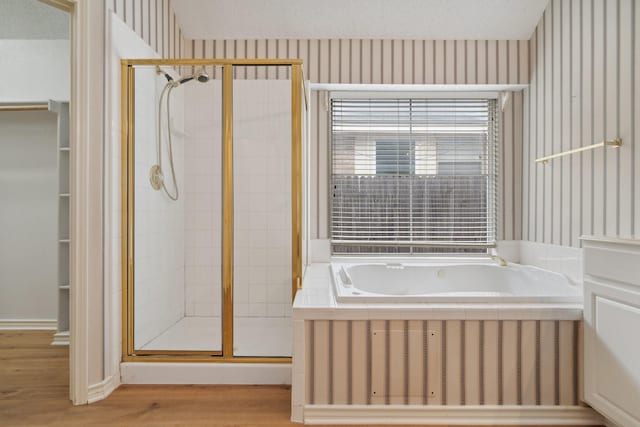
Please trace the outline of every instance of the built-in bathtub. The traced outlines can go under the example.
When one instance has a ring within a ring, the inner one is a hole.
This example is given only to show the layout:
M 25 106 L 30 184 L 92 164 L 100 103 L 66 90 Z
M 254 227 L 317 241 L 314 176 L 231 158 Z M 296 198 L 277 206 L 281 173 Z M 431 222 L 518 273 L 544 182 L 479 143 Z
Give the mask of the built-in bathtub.
M 331 264 L 332 279 L 336 301 L 345 303 L 581 303 L 582 297 L 580 289 L 565 275 L 530 266 L 511 264 L 504 266 L 495 263 L 479 264 L 426 263 L 422 264 L 412 263 L 391 262 L 387 263 L 367 263 L 361 264 L 335 263 Z
M 292 384 L 292 420 L 307 423 L 526 424 L 586 425 L 603 423 L 597 414 L 582 403 L 582 288 L 563 275 L 533 267 L 511 264 L 504 266 L 485 258 L 462 262 L 440 259 L 421 262 L 392 259 L 364 259 L 359 262 L 345 260 L 308 266 L 293 306 L 294 334 Z

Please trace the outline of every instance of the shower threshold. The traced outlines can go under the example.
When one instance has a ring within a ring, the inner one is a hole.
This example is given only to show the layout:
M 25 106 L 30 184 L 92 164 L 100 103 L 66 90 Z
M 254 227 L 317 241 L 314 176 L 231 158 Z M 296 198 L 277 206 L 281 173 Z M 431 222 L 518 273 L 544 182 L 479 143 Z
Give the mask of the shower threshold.
M 235 317 L 234 322 L 234 355 L 239 356 L 290 357 L 292 352 L 291 335 L 291 319 L 287 317 Z M 188 316 L 183 318 L 145 345 L 141 350 L 199 351 L 210 351 L 221 350 L 221 318 L 217 317 Z

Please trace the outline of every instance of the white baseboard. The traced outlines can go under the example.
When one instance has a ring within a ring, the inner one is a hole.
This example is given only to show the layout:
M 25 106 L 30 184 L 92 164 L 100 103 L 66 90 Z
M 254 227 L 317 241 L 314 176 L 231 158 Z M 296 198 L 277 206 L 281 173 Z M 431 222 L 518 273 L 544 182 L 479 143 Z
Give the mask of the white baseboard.
M 53 340 L 51 344 L 53 346 L 69 346 L 70 342 L 70 335 L 69 331 L 65 331 L 61 332 L 58 332 L 54 335 Z
M 0 319 L 0 330 L 57 330 L 57 320 L 37 319 Z
M 175 363 L 153 362 L 130 362 L 119 365 L 123 384 L 249 384 L 291 384 L 291 364 L 253 363 Z
M 604 425 L 604 420 L 600 415 L 590 408 L 578 406 L 499 406 L 495 405 L 453 406 L 390 405 L 304 405 L 304 424 L 398 424 L 451 425 Z
M 110 395 L 120 384 L 119 377 L 118 375 L 111 375 L 100 383 L 94 384 L 89 386 L 88 395 L 88 403 L 90 404 L 104 399 Z

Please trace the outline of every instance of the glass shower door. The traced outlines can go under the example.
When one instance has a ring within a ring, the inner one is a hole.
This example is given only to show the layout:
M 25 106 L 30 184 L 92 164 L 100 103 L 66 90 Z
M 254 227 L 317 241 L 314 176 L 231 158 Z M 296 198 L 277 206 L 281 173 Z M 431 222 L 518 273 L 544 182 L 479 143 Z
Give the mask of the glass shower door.
M 246 361 L 288 362 L 291 355 L 291 313 L 293 285 L 299 285 L 302 274 L 302 154 L 303 116 L 302 67 L 301 60 L 201 60 L 131 60 L 123 60 L 123 183 L 122 250 L 124 285 L 123 323 L 125 327 L 124 361 L 150 360 L 141 356 L 152 356 L 155 360 L 225 362 L 240 358 Z
M 291 172 L 292 156 L 291 145 L 292 113 L 290 67 L 264 66 L 235 66 L 233 88 L 233 148 L 234 231 L 233 356 L 282 357 L 291 356 L 291 333 L 292 221 Z
M 134 66 L 135 80 L 134 115 L 133 249 L 134 253 L 133 294 L 134 319 L 133 326 L 133 344 L 136 354 L 220 354 L 222 349 L 222 326 L 221 315 L 222 293 L 221 265 L 222 169 L 222 76 L 221 67 L 192 68 L 184 66 L 180 73 L 168 65 L 159 69 L 153 66 Z

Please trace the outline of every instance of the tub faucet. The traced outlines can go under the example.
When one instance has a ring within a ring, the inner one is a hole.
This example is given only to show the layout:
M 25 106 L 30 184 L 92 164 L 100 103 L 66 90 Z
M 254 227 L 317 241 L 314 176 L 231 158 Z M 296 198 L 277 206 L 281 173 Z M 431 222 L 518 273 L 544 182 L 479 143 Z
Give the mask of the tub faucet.
M 497 261 L 501 267 L 502 265 L 503 267 L 508 265 L 508 263 L 503 257 L 496 255 L 490 255 L 491 259 Z

